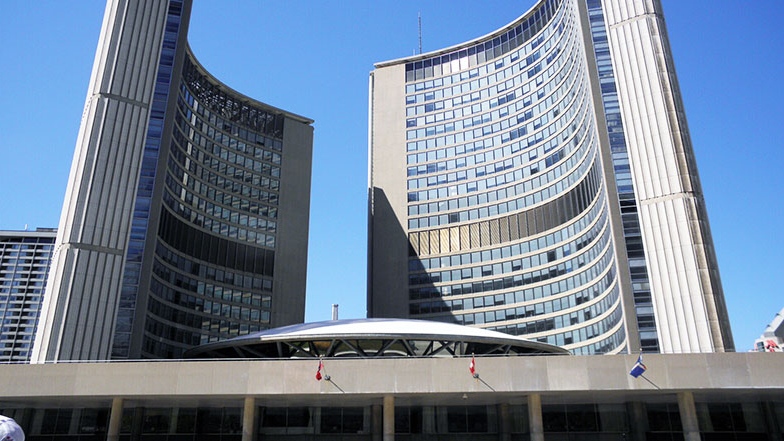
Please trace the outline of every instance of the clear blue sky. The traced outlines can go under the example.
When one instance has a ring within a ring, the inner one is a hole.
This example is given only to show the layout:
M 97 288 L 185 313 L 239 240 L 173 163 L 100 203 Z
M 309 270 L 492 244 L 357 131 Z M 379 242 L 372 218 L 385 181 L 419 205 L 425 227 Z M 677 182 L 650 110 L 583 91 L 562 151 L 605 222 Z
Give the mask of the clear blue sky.
M 422 15 L 424 51 L 435 50 L 481 36 L 515 19 L 531 6 L 534 0 L 516 1 L 300 1 L 296 2 L 195 0 L 189 40 L 197 58 L 211 73 L 234 89 L 262 101 L 314 119 L 315 132 L 306 320 L 329 319 L 331 303 L 340 303 L 341 318 L 364 317 L 366 285 L 367 79 L 374 63 L 410 55 L 418 48 L 417 13 Z M 744 352 L 784 304 L 781 278 L 784 274 L 784 142 L 781 134 L 784 97 L 784 7 L 780 0 L 732 1 L 727 0 L 701 1 L 663 0 L 666 20 L 699 168 L 737 349 Z M 2 0 L 0 8 L 0 229 L 56 227 L 59 217 L 104 10 L 104 0 L 46 1 Z

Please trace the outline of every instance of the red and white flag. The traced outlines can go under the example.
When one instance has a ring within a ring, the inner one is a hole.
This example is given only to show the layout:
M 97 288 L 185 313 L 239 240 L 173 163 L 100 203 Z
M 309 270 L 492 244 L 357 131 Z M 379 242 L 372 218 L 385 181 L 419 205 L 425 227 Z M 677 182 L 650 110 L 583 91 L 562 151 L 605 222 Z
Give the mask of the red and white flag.
M 469 366 L 469 370 L 472 376 L 476 376 L 476 370 L 475 359 L 473 355 L 472 357 Z
M 322 374 L 323 364 L 322 360 L 319 360 L 319 363 L 317 371 L 315 375 L 316 380 L 320 381 L 323 377 Z

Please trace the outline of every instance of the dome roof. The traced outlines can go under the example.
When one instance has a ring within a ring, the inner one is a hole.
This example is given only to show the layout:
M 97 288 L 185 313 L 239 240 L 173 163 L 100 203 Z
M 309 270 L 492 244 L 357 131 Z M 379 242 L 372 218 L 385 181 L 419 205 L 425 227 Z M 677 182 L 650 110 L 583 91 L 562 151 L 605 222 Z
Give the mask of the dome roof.
M 516 355 L 569 354 L 566 350 L 559 347 L 489 330 L 433 321 L 377 318 L 365 319 L 335 320 L 293 325 L 267 330 L 219 342 L 199 346 L 186 352 L 186 358 L 277 358 L 340 357 L 403 357 L 407 356 L 426 357 L 450 357 L 466 355 Z

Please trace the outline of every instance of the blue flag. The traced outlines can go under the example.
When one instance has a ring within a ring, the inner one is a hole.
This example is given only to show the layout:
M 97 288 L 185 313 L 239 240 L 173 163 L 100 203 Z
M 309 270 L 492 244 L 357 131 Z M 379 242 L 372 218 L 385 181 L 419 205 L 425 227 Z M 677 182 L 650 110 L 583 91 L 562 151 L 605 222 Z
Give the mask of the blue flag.
M 645 372 L 647 368 L 642 362 L 642 355 L 640 354 L 637 361 L 633 367 L 630 372 L 630 375 L 636 378 L 640 376 Z

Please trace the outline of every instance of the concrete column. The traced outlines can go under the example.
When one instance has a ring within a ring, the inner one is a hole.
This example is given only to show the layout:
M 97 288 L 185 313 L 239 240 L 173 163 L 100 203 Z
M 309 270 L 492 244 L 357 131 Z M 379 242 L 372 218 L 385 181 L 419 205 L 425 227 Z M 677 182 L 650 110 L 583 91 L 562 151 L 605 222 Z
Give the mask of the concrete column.
M 764 413 L 768 431 L 769 441 L 782 441 L 782 429 L 777 421 L 775 413 L 775 409 L 773 403 L 769 401 L 762 403 L 762 408 Z
M 169 434 L 173 434 L 177 433 L 177 428 L 179 416 L 179 412 L 180 410 L 179 408 L 176 408 L 172 409 L 171 421 L 169 429 Z
M 254 397 L 246 397 L 244 401 L 244 406 L 242 420 L 242 441 L 253 441 L 255 432 L 255 417 L 256 405 Z
M 498 418 L 499 428 L 499 441 L 511 441 L 511 423 L 509 407 L 509 403 L 502 403 L 497 405 Z
M 629 416 L 630 434 L 631 441 L 646 441 L 646 432 L 648 429 L 647 413 L 646 412 L 645 406 L 642 402 L 636 401 L 634 402 L 630 402 L 626 404 L 627 412 Z
M 382 409 L 382 405 L 375 404 L 371 406 L 371 421 L 372 441 L 382 441 L 383 424 Z
M 145 408 L 143 407 L 136 407 L 132 409 L 131 426 L 131 432 L 130 437 L 131 441 L 139 441 L 141 438 L 141 433 Z
M 119 434 L 121 425 L 123 406 L 123 398 L 113 398 L 107 432 L 107 441 L 119 441 Z
M 542 418 L 541 398 L 540 394 L 528 394 L 528 411 L 529 417 L 530 437 L 531 441 L 544 441 L 543 423 Z
M 395 401 L 394 396 L 388 395 L 383 397 L 383 441 L 394 441 L 395 437 Z
M 684 441 L 701 441 L 699 427 L 693 393 L 689 391 L 677 393 L 678 404 L 684 435 Z

